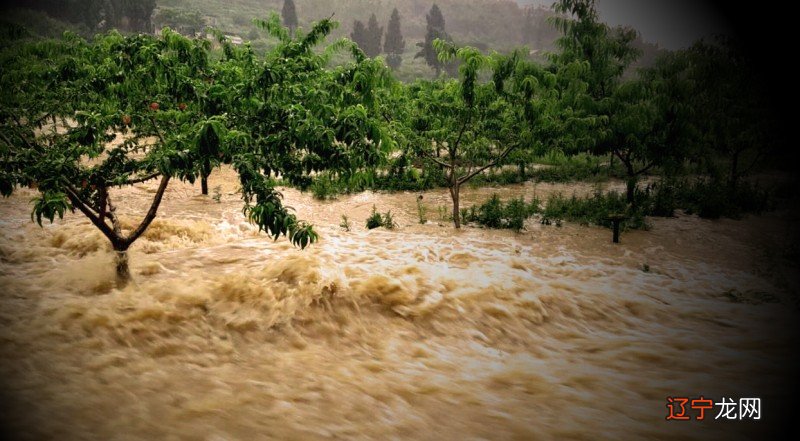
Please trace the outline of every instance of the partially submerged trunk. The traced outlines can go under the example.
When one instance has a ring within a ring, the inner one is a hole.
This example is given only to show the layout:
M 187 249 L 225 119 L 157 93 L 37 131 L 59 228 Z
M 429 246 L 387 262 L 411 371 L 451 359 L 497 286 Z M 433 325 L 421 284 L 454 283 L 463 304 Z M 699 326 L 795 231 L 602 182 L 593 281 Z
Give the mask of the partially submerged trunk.
M 635 193 L 637 185 L 637 176 L 635 175 L 629 176 L 626 185 L 626 200 L 628 204 L 633 205 L 635 204 Z
M 208 195 L 208 175 L 204 174 L 201 177 L 201 191 L 202 195 Z
M 459 192 L 460 190 L 460 186 L 458 182 L 454 182 L 456 183 L 451 183 L 450 192 L 453 203 L 453 219 L 455 228 L 459 229 L 461 225 L 460 218 L 460 196 Z
M 123 288 L 129 284 L 132 279 L 130 274 L 128 254 L 127 249 L 119 250 L 115 248 L 115 258 L 116 278 L 117 288 Z
M 208 178 L 211 172 L 211 166 L 210 162 L 206 159 L 203 163 L 201 174 L 201 191 L 202 195 L 208 195 Z
M 115 264 L 117 287 L 122 288 L 132 280 L 130 272 L 127 250 L 145 231 L 156 217 L 157 211 L 170 180 L 170 176 L 161 176 L 161 181 L 148 211 L 138 226 L 128 235 L 124 237 L 119 220 L 116 214 L 116 208 L 111 201 L 105 186 L 99 186 L 99 197 L 95 200 L 86 200 L 82 199 L 78 190 L 70 185 L 65 188 L 73 206 L 82 212 L 109 240 L 115 253 Z M 149 179 L 141 178 L 127 181 L 127 185 Z M 111 224 L 106 223 L 109 219 Z

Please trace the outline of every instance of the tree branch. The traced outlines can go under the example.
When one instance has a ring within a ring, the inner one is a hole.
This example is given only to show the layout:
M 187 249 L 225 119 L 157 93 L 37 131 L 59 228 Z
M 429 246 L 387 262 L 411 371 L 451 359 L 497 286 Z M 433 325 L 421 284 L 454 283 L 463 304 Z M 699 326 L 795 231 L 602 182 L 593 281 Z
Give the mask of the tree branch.
M 139 226 L 126 238 L 122 242 L 129 247 L 135 240 L 139 238 L 155 218 L 160 204 L 170 179 L 170 175 L 164 175 L 162 178 L 149 210 L 145 217 Z
M 137 178 L 131 179 L 124 182 L 120 184 L 116 184 L 111 182 L 106 183 L 109 185 L 131 185 L 148 181 L 156 178 L 161 176 L 161 172 L 154 172 L 154 173 Z
M 78 208 L 113 244 L 119 241 L 119 236 L 114 234 L 111 228 L 88 207 L 86 203 L 81 200 L 76 191 L 71 185 L 65 187 L 71 202 L 72 202 L 73 206 Z
M 425 155 L 427 158 L 444 167 L 448 168 L 452 168 L 452 165 L 444 162 L 435 157 L 431 155 Z
M 154 130 L 157 136 L 163 145 L 164 143 L 165 145 L 165 140 L 157 124 L 154 116 L 151 116 L 150 119 L 153 125 Z
M 517 147 L 517 144 L 512 144 L 505 149 L 500 155 L 493 160 L 487 164 L 458 179 L 458 183 L 459 185 L 464 183 L 476 175 L 482 172 L 487 169 L 496 165 L 506 157 L 513 149 Z
M 634 175 L 639 175 L 646 172 L 652 168 L 654 165 L 655 167 L 655 162 L 650 162 L 648 165 L 636 172 L 635 173 Z

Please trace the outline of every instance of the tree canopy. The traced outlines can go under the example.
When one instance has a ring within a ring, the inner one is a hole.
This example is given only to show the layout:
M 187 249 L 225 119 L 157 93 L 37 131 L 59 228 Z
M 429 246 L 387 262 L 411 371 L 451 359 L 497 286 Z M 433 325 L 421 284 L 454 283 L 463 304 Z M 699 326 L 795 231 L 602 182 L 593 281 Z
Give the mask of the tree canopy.
M 235 47 L 225 42 L 225 56 L 216 63 L 208 57 L 209 42 L 202 40 L 190 40 L 166 29 L 158 37 L 145 35 L 123 36 L 113 31 L 89 42 L 70 34 L 61 41 L 43 40 L 9 46 L 0 53 L 4 66 L 0 82 L 3 92 L 0 96 L 0 191 L 7 197 L 20 184 L 38 189 L 32 215 L 37 222 L 62 216 L 68 211 L 79 211 L 108 238 L 118 255 L 117 269 L 121 284 L 129 279 L 126 251 L 154 220 L 170 180 L 179 179 L 192 182 L 220 162 L 230 162 L 240 176 L 245 216 L 275 239 L 285 235 L 301 249 L 318 238 L 311 225 L 298 220 L 282 202 L 270 176 L 278 174 L 292 183 L 303 184 L 317 170 L 334 169 L 344 173 L 377 162 L 385 145 L 380 124 L 368 109 L 374 105 L 374 91 L 384 75 L 382 65 L 366 58 L 357 47 L 348 47 L 355 60 L 332 71 L 324 68 L 330 53 L 348 48 L 346 40 L 332 45 L 320 55 L 314 51 L 336 24 L 324 19 L 305 33 L 291 37 L 276 14 L 270 20 L 257 23 L 281 42 L 264 57 L 257 57 L 249 47 Z M 118 218 L 112 189 L 152 180 L 159 182 L 148 210 L 138 225 L 128 231 Z

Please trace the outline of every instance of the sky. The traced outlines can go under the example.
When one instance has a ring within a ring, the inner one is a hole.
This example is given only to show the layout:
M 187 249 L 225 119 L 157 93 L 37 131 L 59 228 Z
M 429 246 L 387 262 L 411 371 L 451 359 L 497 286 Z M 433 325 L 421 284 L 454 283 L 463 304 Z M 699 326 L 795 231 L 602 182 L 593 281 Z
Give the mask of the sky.
M 689 46 L 697 39 L 714 34 L 729 33 L 728 25 L 725 19 L 713 2 L 698 0 L 595 0 L 600 19 L 611 25 L 625 25 L 632 26 L 640 32 L 643 40 L 653 43 L 658 43 L 662 48 L 677 49 Z M 553 5 L 554 0 L 518 0 L 522 4 L 537 4 L 547 6 Z

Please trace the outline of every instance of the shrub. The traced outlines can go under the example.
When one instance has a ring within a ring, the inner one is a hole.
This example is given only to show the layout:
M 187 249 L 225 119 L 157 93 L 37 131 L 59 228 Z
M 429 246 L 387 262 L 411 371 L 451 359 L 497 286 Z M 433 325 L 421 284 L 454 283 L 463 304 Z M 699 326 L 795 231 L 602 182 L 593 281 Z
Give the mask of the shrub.
M 391 211 L 387 211 L 383 216 L 382 220 L 383 226 L 384 227 L 388 229 L 393 229 L 397 227 L 398 226 L 394 220 Z
M 340 227 L 349 232 L 351 228 L 351 225 L 347 216 L 343 214 L 341 217 L 341 221 L 339 225 Z
M 593 224 L 611 228 L 612 223 L 608 218 L 611 213 L 623 213 L 627 215 L 627 219 L 621 223 L 623 229 L 648 229 L 645 219 L 646 213 L 641 205 L 636 208 L 629 208 L 624 195 L 614 191 L 604 193 L 597 190 L 591 197 L 583 199 L 575 196 L 568 198 L 560 194 L 551 195 L 542 214 L 542 223 L 548 225 L 556 220 L 565 219 L 587 225 Z
M 338 184 L 329 173 L 324 173 L 315 177 L 309 188 L 311 191 L 314 198 L 320 200 L 326 200 L 334 198 L 341 192 Z
M 522 230 L 526 219 L 538 211 L 539 203 L 536 198 L 531 204 L 526 204 L 522 197 L 513 199 L 504 204 L 497 194 L 493 194 L 488 200 L 478 207 L 472 206 L 461 210 L 462 219 L 467 223 L 474 222 L 487 228 Z
M 424 206 L 422 202 L 423 197 L 421 194 L 417 199 L 417 209 L 419 221 L 420 224 L 425 224 L 427 223 L 427 219 L 426 215 L 427 211 L 426 207 Z
M 377 228 L 383 226 L 383 219 L 380 213 L 378 213 L 375 206 L 373 204 L 371 215 L 367 218 L 366 223 L 366 229 L 372 229 Z
M 378 213 L 375 206 L 373 204 L 371 215 L 367 218 L 366 225 L 366 229 L 372 229 L 382 227 L 389 229 L 395 229 L 398 225 L 394 220 L 391 211 L 388 211 L 382 215 Z

